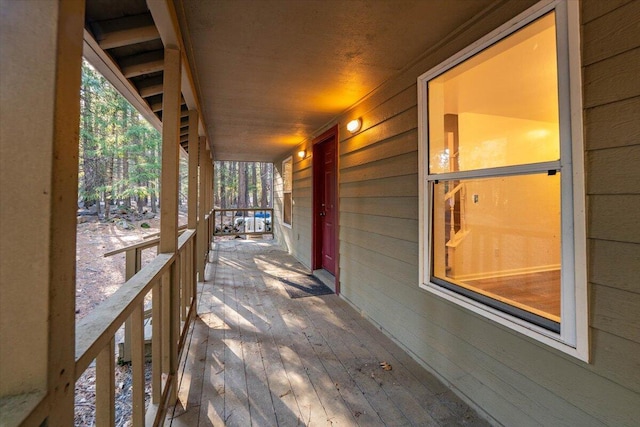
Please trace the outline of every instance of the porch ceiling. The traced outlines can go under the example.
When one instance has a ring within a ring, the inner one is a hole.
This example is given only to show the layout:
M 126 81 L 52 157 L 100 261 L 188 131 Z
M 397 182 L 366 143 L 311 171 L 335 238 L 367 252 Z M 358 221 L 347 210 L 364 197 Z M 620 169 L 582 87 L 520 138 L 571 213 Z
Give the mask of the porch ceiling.
M 321 130 L 334 119 L 424 53 L 492 4 L 506 0 L 127 0 L 93 0 L 87 3 L 84 55 L 156 128 L 161 128 L 163 111 L 163 60 L 164 46 L 170 45 L 184 48 L 189 64 L 183 63 L 180 142 L 185 150 L 189 132 L 187 109 L 198 109 L 201 113 L 197 133 L 207 136 L 216 160 L 274 161 Z
M 216 160 L 235 160 L 274 161 L 312 135 L 415 59 L 430 46 L 437 43 L 495 1 L 493 0 L 395 0 L 359 1 L 331 0 L 238 0 L 184 0 L 175 2 L 177 13 L 203 111 Z

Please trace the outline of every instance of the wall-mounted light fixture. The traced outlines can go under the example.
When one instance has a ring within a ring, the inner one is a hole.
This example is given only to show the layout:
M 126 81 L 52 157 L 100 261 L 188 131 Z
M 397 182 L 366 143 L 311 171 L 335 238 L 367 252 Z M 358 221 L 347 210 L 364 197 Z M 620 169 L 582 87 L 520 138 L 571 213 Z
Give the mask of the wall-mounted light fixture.
M 360 118 L 356 118 L 358 119 L 351 120 L 347 125 L 347 130 L 352 133 L 354 133 L 361 129 L 362 121 Z
M 303 150 L 299 150 L 297 154 L 300 159 L 304 159 L 306 156 L 307 155 L 306 150 L 302 149 Z

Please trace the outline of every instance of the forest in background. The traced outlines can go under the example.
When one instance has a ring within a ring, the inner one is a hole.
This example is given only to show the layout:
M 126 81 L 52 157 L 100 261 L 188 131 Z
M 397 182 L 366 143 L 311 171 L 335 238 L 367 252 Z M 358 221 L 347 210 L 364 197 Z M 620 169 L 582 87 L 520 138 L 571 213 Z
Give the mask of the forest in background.
M 113 86 L 87 62 L 83 61 L 82 71 L 80 133 L 78 206 L 87 211 L 107 220 L 111 218 L 114 208 L 141 213 L 147 211 L 156 213 L 158 209 L 158 198 L 160 190 L 161 156 L 161 134 L 147 122 Z M 273 167 L 272 163 L 225 161 L 216 161 L 214 167 L 214 205 L 220 208 L 272 208 L 273 198 Z M 179 186 L 179 206 L 186 207 L 188 188 L 188 161 L 184 152 L 180 159 Z
M 215 206 L 222 209 L 231 208 L 271 208 L 273 201 L 273 163 L 257 162 L 216 161 L 214 165 L 214 202 Z
M 134 208 L 141 214 L 146 207 L 155 213 L 158 207 L 159 183 L 161 168 L 161 135 L 131 106 L 127 100 L 114 89 L 108 81 L 87 63 L 83 62 L 82 70 L 79 162 L 79 206 L 94 211 L 100 216 L 109 219 L 113 205 L 129 209 Z M 181 159 L 181 193 L 185 194 L 186 176 L 185 159 Z

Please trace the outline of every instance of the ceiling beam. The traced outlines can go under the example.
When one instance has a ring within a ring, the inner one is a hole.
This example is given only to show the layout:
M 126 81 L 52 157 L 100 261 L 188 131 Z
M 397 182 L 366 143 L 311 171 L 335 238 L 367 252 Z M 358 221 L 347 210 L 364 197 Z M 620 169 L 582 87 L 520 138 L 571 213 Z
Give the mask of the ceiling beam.
M 124 58 L 120 61 L 122 68 L 122 73 L 126 78 L 130 78 L 146 74 L 149 74 L 164 70 L 164 64 L 163 51 L 159 50 L 145 53 Z
M 151 110 L 155 113 L 162 111 L 163 107 L 162 102 L 157 102 L 150 105 Z M 188 109 L 184 108 L 186 107 L 186 103 L 183 101 L 181 105 L 182 108 L 180 117 L 183 118 L 188 116 Z
M 163 93 L 163 84 L 157 84 L 148 86 L 144 87 L 141 87 L 139 90 L 140 95 L 144 98 L 147 98 L 151 96 L 158 95 Z
M 122 70 L 125 77 L 130 78 L 142 75 L 160 71 L 164 70 L 164 59 L 154 60 L 156 61 L 145 62 L 125 67 L 124 66 Z
M 153 25 L 148 25 L 148 26 L 133 28 L 107 33 L 104 34 L 104 38 L 99 43 L 100 47 L 105 50 L 153 40 L 160 38 L 157 28 Z

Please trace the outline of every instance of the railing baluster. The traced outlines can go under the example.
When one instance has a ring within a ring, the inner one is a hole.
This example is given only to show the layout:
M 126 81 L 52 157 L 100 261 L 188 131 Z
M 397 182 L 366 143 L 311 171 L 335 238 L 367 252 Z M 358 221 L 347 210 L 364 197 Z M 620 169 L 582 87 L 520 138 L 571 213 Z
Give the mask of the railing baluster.
M 171 317 L 170 313 L 171 301 L 171 282 L 170 278 L 171 274 L 171 268 L 163 274 L 161 282 L 161 308 L 162 312 L 161 317 L 161 328 L 160 333 L 162 349 L 162 373 L 168 375 L 170 371 L 170 362 L 171 356 L 170 349 L 171 349 L 169 336 L 170 338 L 171 322 L 170 324 Z M 172 265 L 175 265 L 175 260 Z
M 178 345 L 180 338 L 180 316 L 179 285 L 180 275 L 179 266 L 179 258 L 171 265 L 170 274 L 170 280 L 169 287 L 170 295 L 168 299 L 168 304 L 170 307 L 169 322 L 170 330 L 168 335 L 169 341 L 169 378 L 173 381 L 173 385 L 170 389 L 169 402 L 175 402 L 177 398 L 177 388 L 176 375 L 178 367 Z
M 186 269 L 186 248 L 183 248 L 179 253 L 178 257 L 179 261 L 178 265 L 180 270 L 179 273 L 180 280 L 179 281 L 179 291 L 180 299 L 179 303 L 180 311 L 180 319 L 184 321 L 187 315 L 187 301 L 186 284 L 187 280 Z
M 192 270 L 192 240 L 185 245 L 184 253 L 185 261 L 184 265 L 185 269 L 184 296 L 185 294 L 184 303 L 185 315 L 184 319 L 186 320 L 191 302 L 192 295 L 191 293 L 193 277 Z
M 142 265 L 141 254 L 142 256 L 142 248 L 135 247 L 126 251 L 125 264 L 126 262 L 125 275 L 125 281 L 129 280 L 132 277 L 141 269 Z M 123 347 L 122 361 L 127 362 L 131 361 L 131 324 L 129 318 L 125 322 L 125 333 Z
M 162 334 L 161 330 L 162 326 L 162 318 L 161 283 L 159 282 L 152 287 L 152 403 L 157 405 L 160 401 L 162 392 Z
M 144 325 L 144 301 L 135 307 L 130 317 L 131 321 L 132 337 L 132 377 L 133 389 L 132 398 L 133 414 L 132 416 L 133 426 L 144 426 L 145 412 L 145 375 L 144 352 L 145 348 Z
M 197 298 L 198 269 L 198 248 L 196 240 L 192 238 L 191 243 L 191 248 L 190 253 L 191 257 L 192 279 L 191 287 L 192 291 L 192 297 Z M 201 278 L 203 282 L 205 278 Z
M 136 250 L 137 249 L 133 248 L 126 251 L 125 264 L 125 281 L 130 279 L 136 272 Z M 128 318 L 125 323 L 124 337 L 123 350 L 122 358 L 123 362 L 127 362 L 131 361 L 131 323 Z
M 113 336 L 108 345 L 98 354 L 96 361 L 96 426 L 101 427 L 106 426 L 110 427 L 115 425 L 115 355 L 115 340 Z

